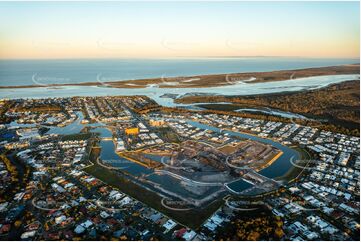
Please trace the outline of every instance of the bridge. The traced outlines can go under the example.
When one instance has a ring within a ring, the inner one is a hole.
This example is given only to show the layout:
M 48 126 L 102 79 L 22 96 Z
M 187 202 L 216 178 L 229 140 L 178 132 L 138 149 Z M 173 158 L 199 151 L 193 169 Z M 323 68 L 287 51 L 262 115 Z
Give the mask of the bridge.
M 114 139 L 111 137 L 104 137 L 102 138 L 101 139 L 101 140 L 106 141 L 111 141 Z

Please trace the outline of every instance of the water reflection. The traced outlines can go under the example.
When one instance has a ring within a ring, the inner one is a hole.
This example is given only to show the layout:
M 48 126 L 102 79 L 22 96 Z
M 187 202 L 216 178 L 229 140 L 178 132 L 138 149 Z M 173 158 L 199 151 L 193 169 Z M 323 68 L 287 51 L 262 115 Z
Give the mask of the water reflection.
M 298 159 L 300 155 L 297 151 L 279 143 L 269 139 L 265 139 L 257 136 L 251 135 L 244 133 L 240 133 L 226 130 L 222 130 L 216 127 L 211 126 L 203 124 L 193 121 L 187 121 L 192 125 L 199 128 L 204 129 L 212 130 L 212 131 L 220 133 L 220 132 L 229 134 L 233 136 L 239 137 L 244 139 L 248 139 L 271 145 L 282 151 L 283 153 L 276 161 L 266 168 L 258 172 L 260 174 L 269 178 L 274 178 L 282 176 L 287 173 L 289 169 L 293 167 L 290 161 L 293 156 L 295 160 Z
M 198 188 L 188 186 L 172 176 L 165 174 L 156 174 L 153 169 L 149 169 L 146 167 L 119 156 L 115 151 L 115 146 L 112 137 L 112 132 L 101 123 L 86 124 L 82 124 L 82 120 L 84 119 L 83 113 L 79 111 L 80 112 L 76 112 L 77 119 L 73 122 L 64 127 L 50 127 L 50 130 L 45 134 L 55 134 L 66 135 L 79 133 L 84 127 L 91 127 L 90 132 L 97 133 L 102 140 L 100 142 L 101 149 L 100 158 L 104 163 L 115 168 L 119 168 L 119 171 L 125 172 L 137 179 L 149 183 L 147 186 L 151 184 L 162 191 L 171 191 L 185 196 L 187 195 L 196 198 L 209 195 L 217 191 L 221 187 L 195 187 Z M 260 171 L 260 174 L 270 178 L 275 178 L 286 174 L 292 165 L 289 161 L 293 156 L 296 160 L 299 156 L 298 152 L 277 142 L 248 134 L 222 130 L 216 127 L 206 125 L 193 121 L 187 121 L 194 126 L 203 129 L 208 129 L 217 132 L 221 132 L 242 138 L 249 139 L 272 145 L 282 151 L 284 152 L 277 160 L 268 167 Z M 240 192 L 250 187 L 251 185 L 240 178 L 239 180 L 232 182 L 228 185 L 231 189 Z M 156 155 L 147 155 L 147 157 L 159 162 L 161 162 L 164 157 Z M 14 126 L 19 125 L 14 122 L 9 125 Z

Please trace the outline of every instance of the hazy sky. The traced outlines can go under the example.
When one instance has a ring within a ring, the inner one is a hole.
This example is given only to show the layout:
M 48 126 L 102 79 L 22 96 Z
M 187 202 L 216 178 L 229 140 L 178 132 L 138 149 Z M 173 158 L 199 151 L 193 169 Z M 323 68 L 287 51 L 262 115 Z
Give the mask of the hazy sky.
M 119 57 L 155 58 L 160 57 L 195 57 L 218 56 L 291 56 L 314 57 L 359 57 L 360 14 L 358 2 L 206 2 L 185 2 L 181 3 L 163 2 L 147 3 L 109 2 L 105 3 L 87 2 L 36 2 L 32 3 L 16 2 L 10 3 L 0 2 L 0 58 L 96 58 Z

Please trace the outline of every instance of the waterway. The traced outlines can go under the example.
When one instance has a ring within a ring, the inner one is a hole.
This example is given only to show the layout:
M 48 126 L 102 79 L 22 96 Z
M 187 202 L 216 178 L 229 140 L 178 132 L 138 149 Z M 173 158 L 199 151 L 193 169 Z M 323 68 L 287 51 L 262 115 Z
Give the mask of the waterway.
M 283 153 L 276 161 L 266 168 L 258 172 L 260 174 L 269 178 L 276 178 L 285 175 L 292 166 L 290 161 L 293 156 L 295 160 L 300 158 L 299 153 L 293 149 L 278 142 L 268 139 L 263 138 L 253 135 L 225 130 L 219 129 L 219 128 L 203 124 L 193 121 L 188 121 L 188 123 L 196 127 L 203 129 L 211 130 L 215 132 L 222 133 L 226 133 L 238 137 L 245 139 L 248 139 L 271 145 L 282 151 Z
M 281 110 L 269 109 L 248 108 L 241 108 L 234 111 L 239 112 L 246 112 L 257 113 L 261 112 L 262 113 L 271 115 L 276 116 L 278 116 L 286 118 L 304 119 L 308 119 L 308 118 L 302 115 L 294 113 L 282 111 Z
M 55 88 L 48 87 L 28 88 L 12 88 L 0 89 L 0 98 L 7 98 L 11 99 L 24 98 L 45 98 L 62 97 L 87 96 L 134 95 L 145 95 L 156 101 L 159 105 L 172 107 L 177 106 L 183 106 L 183 104 L 178 104 L 174 103 L 174 99 L 164 94 L 171 94 L 177 97 L 181 97 L 185 95 L 223 95 L 227 96 L 232 95 L 248 95 L 274 93 L 280 92 L 308 90 L 320 88 L 336 83 L 342 82 L 348 80 L 352 80 L 359 79 L 359 75 L 332 75 L 330 76 L 318 76 L 280 81 L 260 83 L 238 83 L 230 85 L 216 87 L 198 88 L 180 88 L 176 86 L 169 88 L 160 88 L 155 85 L 144 88 L 114 88 L 102 86 L 66 86 Z
M 101 124 L 91 124 L 92 128 L 91 132 L 98 133 L 103 140 L 100 141 L 101 151 L 100 157 L 103 162 L 128 173 L 136 177 L 148 176 L 147 179 L 155 184 L 159 184 L 164 188 L 174 191 L 180 194 L 188 195 L 194 198 L 200 198 L 200 195 L 188 188 L 179 185 L 182 183 L 177 179 L 168 175 L 155 174 L 153 170 L 140 165 L 119 156 L 115 151 L 115 146 L 113 140 L 104 140 L 104 138 L 112 138 L 112 133 L 107 127 L 97 126 Z M 282 151 L 283 153 L 279 158 L 268 167 L 260 171 L 259 173 L 269 178 L 274 178 L 279 177 L 287 173 L 292 166 L 289 160 L 293 157 L 295 159 L 300 158 L 298 152 L 286 146 L 272 140 L 262 138 L 252 135 L 219 129 L 219 128 L 203 124 L 193 121 L 188 121 L 189 124 L 202 129 L 206 129 L 221 133 L 227 133 L 233 136 L 239 137 L 244 139 L 248 139 L 272 145 Z M 77 112 L 78 118 L 72 123 L 65 127 L 53 127 L 47 132 L 65 135 L 77 133 L 86 125 L 80 123 L 82 122 L 83 116 L 81 112 Z M 249 183 L 240 179 L 229 184 L 230 188 L 238 192 L 245 190 L 251 186 Z M 207 190 L 201 187 L 197 187 L 197 189 L 204 189 L 202 196 L 212 194 L 218 187 L 212 187 Z M 158 161 L 160 162 L 161 157 L 158 157 Z
M 83 114 L 82 112 L 76 112 L 77 118 L 75 121 L 63 127 L 51 126 L 53 127 L 48 126 L 46 126 L 50 128 L 48 132 L 45 134 L 55 134 L 66 135 L 78 133 L 84 128 L 84 125 L 81 124 L 81 121 L 84 119 Z

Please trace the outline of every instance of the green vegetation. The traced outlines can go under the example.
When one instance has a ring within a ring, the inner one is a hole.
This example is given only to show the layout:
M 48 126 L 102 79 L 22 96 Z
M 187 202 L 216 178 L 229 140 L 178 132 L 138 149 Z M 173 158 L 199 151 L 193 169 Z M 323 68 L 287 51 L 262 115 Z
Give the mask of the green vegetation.
M 12 154 L 1 154 L 0 156 L 0 160 L 4 163 L 6 168 L 10 174 L 11 178 L 10 182 L 9 180 L 9 185 L 4 189 L 0 191 L 0 202 L 4 199 L 6 200 L 13 199 L 13 196 L 22 189 L 26 186 L 31 174 L 31 168 L 23 164 L 19 158 Z
M 10 100 L 1 100 L 0 103 L 0 122 L 3 123 L 7 123 L 11 121 L 11 118 L 10 118 L 4 114 L 8 111 L 8 110 L 14 106 L 14 101 Z
M 234 104 L 203 104 L 199 105 L 196 105 L 199 107 L 212 110 L 227 111 L 234 111 L 238 109 L 242 108 L 245 106 Z
M 167 127 L 159 127 L 157 130 L 159 134 L 160 134 L 163 139 L 164 140 L 170 143 L 180 143 L 181 141 L 178 136 L 171 128 Z
M 91 138 L 92 137 L 92 133 L 78 133 L 76 134 L 72 134 L 63 136 L 61 139 L 61 141 L 76 140 L 87 140 Z
M 231 222 L 224 226 L 220 227 L 220 229 L 215 240 L 222 240 L 245 241 L 256 240 L 260 241 L 265 240 L 280 240 L 284 235 L 283 227 L 283 223 L 280 217 L 275 216 L 267 209 L 260 209 L 250 212 L 238 212 L 235 217 Z
M 310 91 L 292 92 L 279 93 L 263 95 L 241 96 L 188 96 L 176 100 L 177 103 L 221 102 L 231 102 L 233 105 L 222 105 L 218 104 L 204 105 L 200 107 L 210 108 L 214 110 L 219 110 L 219 112 L 227 112 L 235 110 L 236 107 L 251 107 L 262 108 L 266 107 L 301 114 L 316 119 L 326 119 L 327 123 L 318 126 L 323 129 L 346 134 L 358 136 L 360 131 L 360 122 L 359 118 L 360 114 L 360 86 L 359 79 L 331 85 L 325 88 Z M 264 117 L 261 119 L 270 119 L 270 115 L 258 114 L 247 114 L 247 116 L 255 116 Z M 308 123 L 312 123 L 311 121 L 297 120 L 297 123 L 303 124 Z M 281 120 L 281 118 L 272 117 L 272 119 L 277 119 Z
M 0 156 L 1 161 L 5 164 L 7 171 L 10 173 L 11 177 L 11 181 L 14 182 L 18 182 L 18 172 L 15 165 L 13 165 L 9 159 L 3 154 L 1 155 Z
M 170 210 L 162 206 L 161 203 L 162 198 L 161 196 L 138 185 L 127 179 L 116 172 L 105 168 L 95 163 L 94 165 L 86 168 L 83 170 L 96 177 L 109 185 L 117 188 L 121 191 L 130 196 L 140 201 L 161 212 L 180 223 L 191 228 L 196 229 L 225 202 L 221 199 L 215 200 L 214 202 L 203 208 L 199 208 L 186 211 L 176 211 Z
M 52 112 L 58 112 L 62 111 L 62 107 L 61 106 L 49 105 L 40 105 L 34 104 L 33 106 L 29 107 L 18 107 L 17 106 L 16 111 L 21 112 L 43 112 L 47 113 Z

